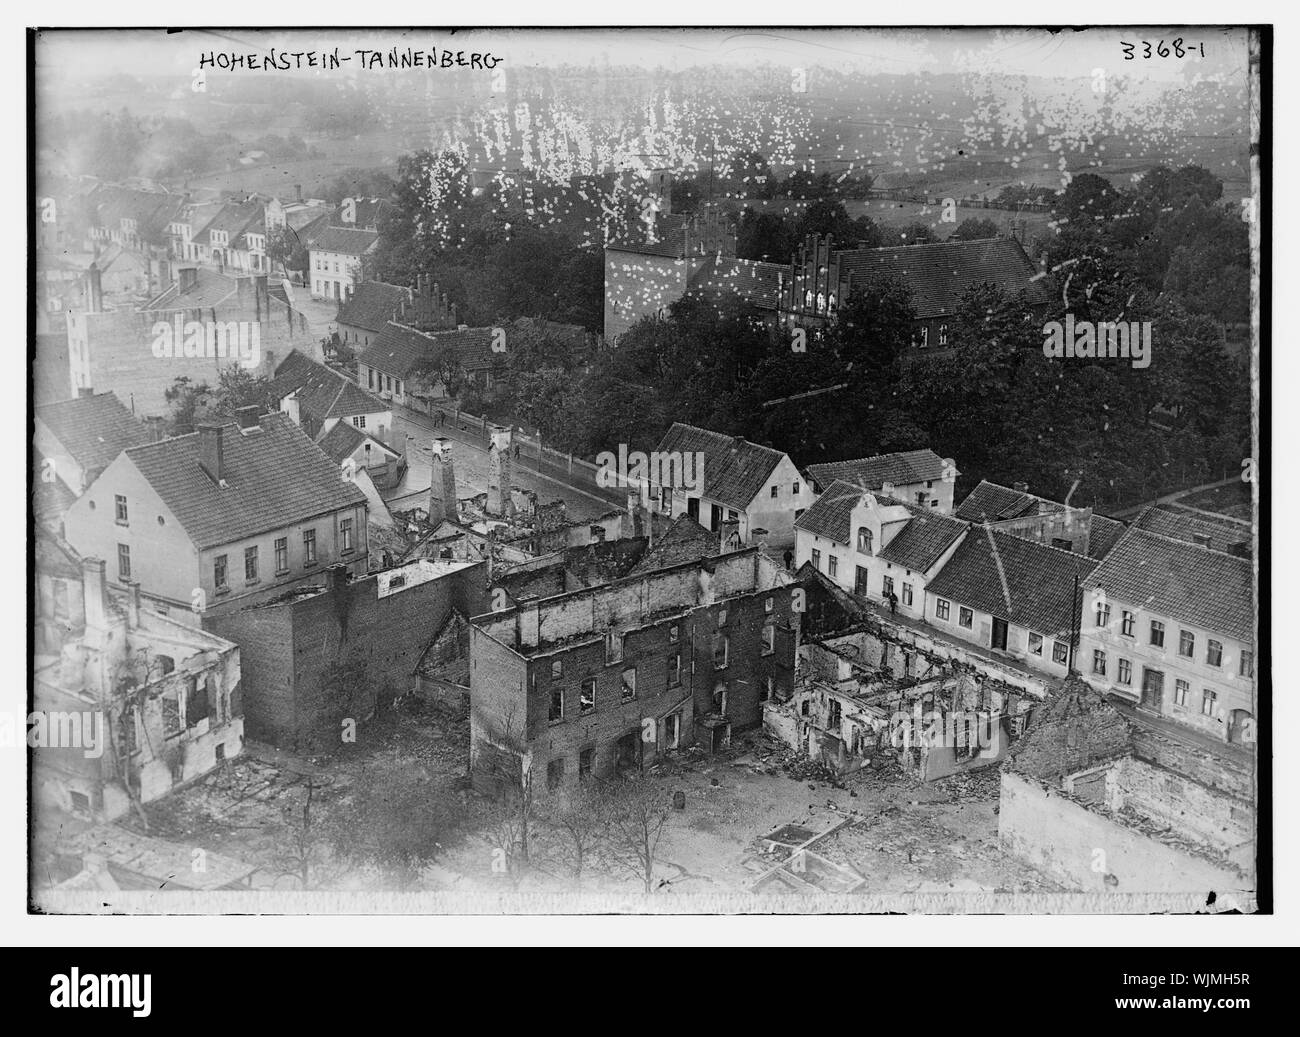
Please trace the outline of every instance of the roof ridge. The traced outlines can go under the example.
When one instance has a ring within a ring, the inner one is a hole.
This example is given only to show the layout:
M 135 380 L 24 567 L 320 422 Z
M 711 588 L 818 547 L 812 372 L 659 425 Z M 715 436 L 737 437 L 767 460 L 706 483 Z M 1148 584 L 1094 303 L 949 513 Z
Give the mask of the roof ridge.
M 1179 547 L 1188 550 L 1208 553 L 1250 566 L 1253 562 L 1253 558 L 1246 558 L 1226 552 L 1210 546 L 1197 544 L 1179 538 L 1167 536 L 1141 527 L 1135 522 L 1126 528 L 1124 533 L 1116 542 L 1110 553 L 1114 553 L 1122 541 L 1130 534 L 1141 534 Z M 1110 557 L 1109 553 L 1106 558 Z
M 971 523 L 987 530 L 991 533 L 1012 538 L 1018 541 L 1062 555 L 1100 565 L 1100 560 L 1092 559 L 1085 555 L 1027 538 L 1010 531 L 997 528 L 986 520 L 984 522 Z

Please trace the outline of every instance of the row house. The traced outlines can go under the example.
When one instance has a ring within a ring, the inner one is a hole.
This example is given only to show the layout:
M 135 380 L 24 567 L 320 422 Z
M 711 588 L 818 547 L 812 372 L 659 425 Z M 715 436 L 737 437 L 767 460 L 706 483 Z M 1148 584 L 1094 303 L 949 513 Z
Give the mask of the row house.
M 392 406 L 338 371 L 319 363 L 294 349 L 279 365 L 267 389 L 267 400 L 285 413 L 310 437 L 317 442 L 337 424 L 342 421 L 385 441 L 392 429 Z
M 75 602 L 77 609 L 54 658 L 38 659 L 33 672 L 33 702 L 37 717 L 31 791 L 36 803 L 94 821 L 110 821 L 210 772 L 243 750 L 240 650 L 233 642 L 140 608 L 139 584 L 127 583 L 121 596 L 109 594 L 104 560 L 88 556 L 82 560 L 82 589 Z
M 967 530 L 967 525 L 940 512 L 904 502 L 885 493 L 872 493 L 843 480 L 836 480 L 796 522 L 796 565 L 808 564 L 842 589 L 862 598 L 883 603 L 896 613 L 919 620 L 924 620 L 927 584 L 953 555 Z
M 928 448 L 890 453 L 858 459 L 810 465 L 807 474 L 815 492 L 822 494 L 837 478 L 871 492 L 883 492 L 886 485 L 891 487 L 886 495 L 949 515 L 953 512 L 953 489 L 958 472 L 953 459 L 944 459 Z
M 663 437 L 650 458 L 652 470 L 641 484 L 642 504 L 671 517 L 686 514 L 710 531 L 721 531 L 724 523 L 735 523 L 736 543 L 763 543 L 779 550 L 794 547 L 796 519 L 814 502 L 813 491 L 786 453 L 764 445 L 676 421 Z
M 1253 742 L 1256 715 L 1254 605 L 1252 562 L 1246 558 L 1134 527 L 1128 529 L 1088 581 L 1081 641 L 1080 670 L 1091 684 L 1149 713 L 1228 742 L 1246 744 Z
M 788 698 L 792 690 L 797 632 L 789 575 L 755 547 L 719 556 L 694 560 L 566 594 L 526 602 L 471 619 L 471 762 L 476 781 L 486 783 L 529 776 L 534 794 L 548 794 L 638 768 L 667 751 L 697 743 L 711 751 L 727 745 L 732 732 L 761 724 L 764 701 Z
M 1034 671 L 1064 678 L 1070 672 L 1084 586 L 1098 563 L 1084 556 L 1050 547 L 985 527 L 970 527 L 961 544 L 926 588 L 926 622 L 947 634 L 1017 660 Z
M 308 278 L 312 297 L 318 299 L 346 300 L 357 285 L 367 279 L 371 272 L 379 237 L 377 231 L 353 228 L 329 226 L 316 233 L 310 242 Z
M 196 626 L 202 612 L 242 607 L 314 578 L 335 562 L 361 574 L 368 569 L 366 498 L 285 414 L 257 415 L 257 408 L 242 408 L 236 422 L 207 422 L 194 433 L 124 450 L 69 509 L 65 521 L 65 538 L 80 554 L 109 559 L 109 580 L 118 589 L 136 583 L 153 610 Z
M 955 515 L 966 522 L 987 524 L 998 530 L 1064 550 L 1075 552 L 1099 560 L 1105 557 L 1124 531 L 1126 525 L 1118 520 L 1097 514 L 1090 508 L 1077 508 L 1029 493 L 1027 483 L 1019 482 L 1010 488 L 983 479 L 958 506 Z
M 270 264 L 266 254 L 267 234 L 263 202 L 255 198 L 244 202 L 224 204 L 188 241 L 190 254 L 184 258 L 213 264 L 222 270 L 240 274 L 264 274 L 270 272 Z

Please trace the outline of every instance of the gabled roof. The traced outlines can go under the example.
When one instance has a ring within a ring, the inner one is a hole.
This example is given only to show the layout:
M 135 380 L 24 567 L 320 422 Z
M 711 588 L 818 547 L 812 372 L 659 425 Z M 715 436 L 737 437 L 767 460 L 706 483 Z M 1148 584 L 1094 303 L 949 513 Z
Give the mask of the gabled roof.
M 228 245 L 235 245 L 238 238 L 251 223 L 262 218 L 264 209 L 259 202 L 251 201 L 241 204 L 229 204 L 222 206 L 207 224 L 195 233 L 192 240 L 197 243 L 212 246 L 212 231 L 226 231 Z
M 1018 242 L 1011 238 L 997 237 L 965 241 L 954 241 L 894 247 L 837 251 L 841 274 L 851 274 L 855 284 L 873 275 L 890 275 L 910 288 L 918 319 L 955 313 L 960 299 L 969 288 L 986 282 L 1010 293 L 1024 288 L 1032 303 L 1047 303 L 1049 295 L 1044 279 L 1031 280 L 1039 272 Z
M 347 229 L 355 229 L 378 230 L 380 220 L 385 216 L 396 211 L 396 205 L 384 199 L 374 198 L 352 198 L 354 220 L 349 223 L 344 221 L 342 204 L 333 209 L 329 215 L 331 226 Z
M 967 524 L 929 509 L 917 507 L 904 501 L 876 493 L 876 500 L 884 507 L 903 507 L 911 515 L 903 527 L 879 553 L 879 557 L 888 562 L 926 573 L 967 529 Z M 851 518 L 853 509 L 868 490 L 844 480 L 836 480 L 795 523 L 796 527 L 841 544 L 848 544 L 852 541 Z
M 752 443 L 743 439 L 681 423 L 676 421 L 666 433 L 656 449 L 660 452 L 702 453 L 703 457 L 703 485 L 702 496 L 737 510 L 746 509 L 762 489 L 775 468 L 786 455 L 776 449 Z
M 141 238 L 159 239 L 170 223 L 180 218 L 185 205 L 185 196 L 157 191 L 151 191 L 106 184 L 97 187 L 89 196 L 89 202 L 94 221 L 106 229 L 120 230 L 122 218 L 135 219 L 137 232 Z
M 1121 521 L 1094 513 L 1091 520 L 1088 555 L 1092 558 L 1102 560 L 1116 544 L 1126 528 L 1126 524 Z
M 362 256 L 374 248 L 378 241 L 378 234 L 374 231 L 361 229 L 326 226 L 313 235 L 309 246 L 311 250 L 329 252 L 355 256 Z
M 930 448 L 890 453 L 860 459 L 809 465 L 807 472 L 817 486 L 827 487 L 837 479 L 845 480 L 863 489 L 878 490 L 887 482 L 900 486 L 933 480 L 943 480 L 945 473 L 945 462 Z
M 410 289 L 378 281 L 363 281 L 355 286 L 352 293 L 339 310 L 337 322 L 372 332 L 381 332 L 390 320 L 396 319 L 402 302 L 411 300 L 412 294 Z
M 1101 587 L 1110 598 L 1220 634 L 1247 642 L 1254 642 L 1254 600 L 1252 582 L 1252 561 L 1136 528 L 1130 527 L 1090 577 L 1089 586 Z
M 963 520 L 974 522 L 996 522 L 1037 513 L 1040 503 L 1053 504 L 1053 510 L 1060 510 L 1061 506 L 1023 491 L 1007 487 L 982 479 L 979 484 L 957 507 L 955 514 Z
M 760 309 L 775 310 L 779 299 L 779 282 L 781 274 L 786 268 L 780 264 L 714 255 L 691 279 L 687 293 L 715 300 L 726 300 L 737 296 Z
M 1082 607 L 1075 595 L 1075 576 L 1080 577 L 1082 589 L 1096 582 L 1088 577 L 1099 564 L 1092 559 L 1021 538 L 986 527 L 973 527 L 951 558 L 927 585 L 927 592 L 963 604 L 1049 637 L 1069 631 Z
M 675 519 L 664 533 L 631 570 L 629 575 L 652 571 L 715 555 L 719 547 L 718 535 L 706 529 L 689 515 L 683 514 Z
M 130 449 L 125 454 L 159 495 L 198 549 L 213 548 L 341 509 L 365 505 L 365 495 L 354 483 L 340 477 L 339 468 L 285 415 L 262 415 L 257 429 L 242 431 L 234 421 L 222 427 L 226 486 L 219 486 L 200 465 L 200 432 Z
M 1253 539 L 1252 528 L 1249 522 L 1210 512 L 1206 512 L 1173 502 L 1151 505 L 1134 520 L 1136 527 L 1170 538 L 1196 544 L 1198 536 L 1208 542 L 1208 546 L 1215 550 L 1248 556 Z
M 150 442 L 150 434 L 146 426 L 135 418 L 111 391 L 37 406 L 34 415 L 53 435 L 83 470 L 90 474 L 103 469 L 124 450 Z
M 339 464 L 364 444 L 369 443 L 385 457 L 396 457 L 401 456 L 398 451 L 369 433 L 356 427 L 347 421 L 339 421 L 333 425 L 327 433 L 318 440 L 317 446 L 332 460 Z
M 358 357 L 358 364 L 367 366 L 392 377 L 404 379 L 421 363 L 433 355 L 435 344 L 430 335 L 389 320 L 376 338 Z
M 342 374 L 313 360 L 295 349 L 276 368 L 275 375 L 268 387 L 268 397 L 277 402 L 296 392 L 302 413 L 321 421 L 331 418 L 347 418 L 355 415 L 381 413 L 392 409 L 390 405 Z

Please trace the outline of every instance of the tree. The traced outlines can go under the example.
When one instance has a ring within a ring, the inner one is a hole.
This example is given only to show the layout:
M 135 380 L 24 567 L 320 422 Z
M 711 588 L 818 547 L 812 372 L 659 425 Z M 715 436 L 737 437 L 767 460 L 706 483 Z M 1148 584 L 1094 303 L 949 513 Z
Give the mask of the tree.
M 503 866 L 502 870 L 516 886 L 523 870 L 529 866 L 535 809 L 532 763 L 522 731 L 522 723 L 511 709 L 497 725 L 489 726 L 479 741 L 474 759 L 472 779 L 475 787 L 488 790 L 491 801 L 485 812 L 496 856 Z
M 542 815 L 542 820 L 559 835 L 565 848 L 564 858 L 577 887 L 581 886 L 585 867 L 603 844 L 608 832 L 609 824 L 605 803 L 600 794 L 588 783 L 581 783 L 577 788 L 564 794 L 559 800 L 549 805 Z
M 948 240 L 957 241 L 966 241 L 994 237 L 998 236 L 1000 232 L 997 224 L 993 220 L 982 218 L 967 218 L 960 223 L 950 236 Z
M 423 764 L 395 751 L 366 761 L 347 796 L 332 816 L 326 830 L 328 844 L 337 858 L 353 865 L 375 867 L 389 883 L 398 888 L 417 887 L 422 869 L 437 860 L 451 843 L 463 835 L 470 820 L 453 790 L 439 786 Z
M 671 803 L 667 793 L 642 772 L 607 784 L 602 788 L 609 834 L 605 844 L 605 852 L 610 860 L 642 882 L 646 894 L 653 894 L 658 847 L 671 811 Z

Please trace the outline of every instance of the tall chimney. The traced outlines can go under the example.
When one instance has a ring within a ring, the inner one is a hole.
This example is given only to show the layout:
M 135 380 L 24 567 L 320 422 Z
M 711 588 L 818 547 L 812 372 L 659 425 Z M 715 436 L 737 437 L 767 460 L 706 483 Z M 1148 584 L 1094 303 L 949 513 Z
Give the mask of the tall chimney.
M 89 294 L 89 312 L 96 313 L 103 313 L 103 302 L 102 275 L 97 262 L 92 262 L 88 268 Z
M 433 441 L 429 509 L 429 522 L 435 526 L 447 518 L 455 522 L 459 519 L 456 484 L 451 441 L 443 437 L 438 437 Z
M 225 475 L 224 462 L 224 444 L 223 439 L 224 427 L 220 422 L 206 421 L 200 424 L 198 433 L 200 448 L 199 461 L 201 466 L 213 481 L 219 483 L 223 480 Z
M 296 201 L 300 203 L 303 201 L 303 197 L 302 184 L 294 184 Z
M 502 426 L 492 425 L 490 431 L 489 480 L 486 510 L 489 514 L 508 517 L 513 508 L 511 497 L 512 473 L 512 429 Z
M 87 557 L 82 561 L 84 610 L 86 626 L 98 630 L 107 629 L 108 599 L 105 575 L 107 565 L 103 559 Z

